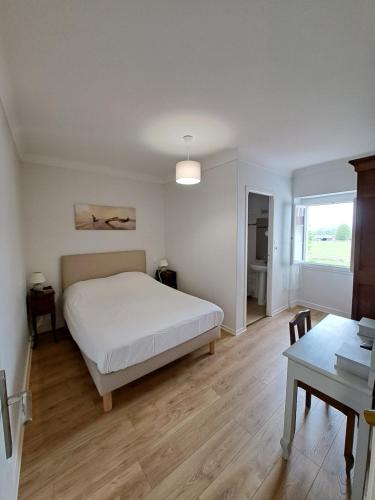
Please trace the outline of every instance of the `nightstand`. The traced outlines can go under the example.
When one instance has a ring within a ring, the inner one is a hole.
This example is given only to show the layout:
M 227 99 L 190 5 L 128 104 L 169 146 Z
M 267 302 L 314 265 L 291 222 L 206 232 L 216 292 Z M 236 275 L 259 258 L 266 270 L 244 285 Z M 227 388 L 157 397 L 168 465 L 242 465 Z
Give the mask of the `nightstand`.
M 55 298 L 55 293 L 53 289 L 48 290 L 40 292 L 31 290 L 28 296 L 28 304 L 29 312 L 32 324 L 32 348 L 35 349 L 37 344 L 37 320 L 38 316 L 43 316 L 49 314 L 51 319 L 51 325 L 53 334 L 55 341 L 57 341 L 56 330 L 56 321 Z
M 155 276 L 156 280 L 162 283 L 175 289 L 177 289 L 177 274 L 176 272 L 172 270 L 167 269 L 165 270 L 157 270 Z

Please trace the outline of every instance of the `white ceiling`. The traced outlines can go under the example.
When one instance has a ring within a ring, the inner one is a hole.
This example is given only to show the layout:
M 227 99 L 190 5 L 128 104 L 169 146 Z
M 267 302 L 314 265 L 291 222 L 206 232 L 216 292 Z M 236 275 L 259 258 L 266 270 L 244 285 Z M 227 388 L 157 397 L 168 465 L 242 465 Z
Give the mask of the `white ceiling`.
M 375 149 L 375 0 L 127 0 L 1 0 L 0 33 L 14 94 L 15 134 L 18 147 L 25 158 L 45 157 L 60 162 L 80 162 L 139 172 L 159 177 L 172 174 L 175 160 L 185 156 L 181 135 L 193 134 L 192 155 L 198 158 L 229 148 L 239 148 L 254 162 L 284 172 L 300 167 L 338 158 L 359 155 Z

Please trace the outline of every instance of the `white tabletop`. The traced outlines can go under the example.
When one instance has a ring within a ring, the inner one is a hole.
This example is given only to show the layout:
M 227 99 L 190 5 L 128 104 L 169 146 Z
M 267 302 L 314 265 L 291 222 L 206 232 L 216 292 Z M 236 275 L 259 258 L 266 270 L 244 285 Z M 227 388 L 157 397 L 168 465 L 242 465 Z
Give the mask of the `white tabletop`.
M 344 342 L 351 344 L 357 347 L 363 341 L 357 336 L 358 328 L 358 322 L 353 320 L 333 315 L 328 315 L 301 339 L 289 348 L 283 353 L 287 358 L 307 367 L 348 386 L 365 393 L 370 394 L 370 389 L 366 381 L 345 371 L 336 369 L 336 356 L 335 354 Z

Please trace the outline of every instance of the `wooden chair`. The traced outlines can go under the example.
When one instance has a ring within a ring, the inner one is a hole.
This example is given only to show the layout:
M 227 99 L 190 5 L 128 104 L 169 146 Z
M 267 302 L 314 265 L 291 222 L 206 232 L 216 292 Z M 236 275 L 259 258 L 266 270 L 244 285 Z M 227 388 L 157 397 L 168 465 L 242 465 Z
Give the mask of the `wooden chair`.
M 298 382 L 298 386 L 306 391 L 305 407 L 309 409 L 311 406 L 311 396 L 314 396 L 343 413 L 346 417 L 346 432 L 344 453 L 346 464 L 346 472 L 348 476 L 354 464 L 354 458 L 352 453 L 353 447 L 354 429 L 356 412 L 350 408 L 336 400 L 313 388 L 302 382 Z M 291 346 L 311 329 L 311 310 L 303 310 L 295 315 L 295 316 L 289 323 L 290 338 Z M 297 329 L 298 339 L 296 337 L 296 333 L 295 329 Z

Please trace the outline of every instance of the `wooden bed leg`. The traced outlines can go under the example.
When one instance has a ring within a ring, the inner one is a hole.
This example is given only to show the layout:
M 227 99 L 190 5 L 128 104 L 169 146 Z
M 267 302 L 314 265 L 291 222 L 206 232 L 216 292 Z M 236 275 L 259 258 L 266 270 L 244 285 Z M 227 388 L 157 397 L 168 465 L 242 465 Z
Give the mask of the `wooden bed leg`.
M 214 340 L 210 342 L 209 345 L 209 353 L 211 354 L 215 354 L 215 340 Z
M 102 396 L 103 400 L 103 406 L 104 412 L 108 412 L 112 410 L 112 392 L 108 392 Z

